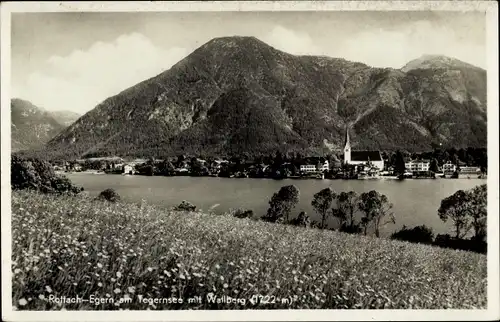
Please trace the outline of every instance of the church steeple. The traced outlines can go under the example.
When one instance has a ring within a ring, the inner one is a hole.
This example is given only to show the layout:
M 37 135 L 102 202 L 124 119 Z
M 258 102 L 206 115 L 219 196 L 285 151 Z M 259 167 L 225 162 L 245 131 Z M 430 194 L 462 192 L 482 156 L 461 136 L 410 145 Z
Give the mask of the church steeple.
M 349 130 L 348 126 L 346 126 L 345 141 L 345 143 L 344 148 L 345 148 L 349 147 L 350 149 L 350 143 Z
M 346 124 L 345 144 L 344 149 L 344 163 L 346 164 L 350 163 L 351 159 L 351 149 L 349 133 L 349 128 Z

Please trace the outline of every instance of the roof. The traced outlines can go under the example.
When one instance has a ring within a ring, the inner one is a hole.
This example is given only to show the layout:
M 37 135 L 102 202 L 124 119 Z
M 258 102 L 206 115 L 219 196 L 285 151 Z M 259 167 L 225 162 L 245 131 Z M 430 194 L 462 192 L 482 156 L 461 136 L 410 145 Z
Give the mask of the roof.
M 430 163 L 430 160 L 422 160 L 418 159 L 420 160 L 411 160 L 404 163 Z
M 307 157 L 301 162 L 304 164 L 308 163 L 310 164 L 314 163 L 315 164 L 320 163 L 324 163 L 326 160 L 326 158 L 322 157 Z
M 374 161 L 383 161 L 380 151 L 352 151 L 351 154 L 351 160 L 354 161 L 369 161 L 367 160 Z
M 92 161 L 123 161 L 123 158 L 115 156 L 111 157 L 101 157 L 87 158 L 87 160 Z

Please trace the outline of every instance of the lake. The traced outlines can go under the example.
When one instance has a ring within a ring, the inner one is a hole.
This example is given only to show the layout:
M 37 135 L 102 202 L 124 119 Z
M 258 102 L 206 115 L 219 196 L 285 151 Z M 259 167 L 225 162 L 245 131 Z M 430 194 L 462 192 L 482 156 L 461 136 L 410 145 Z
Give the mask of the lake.
M 211 207 L 216 206 L 213 210 L 218 213 L 225 212 L 232 208 L 244 208 L 253 210 L 256 215 L 264 215 L 268 207 L 268 202 L 272 195 L 285 185 L 294 184 L 300 190 L 300 202 L 293 211 L 295 215 L 304 210 L 313 220 L 318 218 L 315 214 L 311 205 L 313 195 L 322 189 L 330 187 L 336 192 L 353 190 L 359 193 L 375 190 L 386 195 L 393 205 L 393 210 L 396 220 L 396 224 L 389 224 L 381 230 L 381 235 L 386 236 L 405 225 L 410 227 L 424 224 L 433 228 L 435 233 L 450 233 L 451 224 L 440 221 L 437 213 L 441 200 L 446 197 L 461 189 L 465 190 L 486 183 L 487 179 L 422 179 L 401 181 L 397 180 L 291 180 L 253 179 L 249 178 L 241 179 L 236 179 L 212 177 L 197 177 L 179 176 L 175 177 L 147 176 L 130 176 L 82 173 L 65 174 L 76 184 L 82 187 L 92 195 L 97 195 L 103 190 L 109 188 L 115 189 L 125 201 L 140 202 L 143 198 L 149 203 L 167 208 L 175 206 L 184 200 L 190 201 L 200 209 L 207 210 Z M 329 223 L 334 224 L 333 218 Z

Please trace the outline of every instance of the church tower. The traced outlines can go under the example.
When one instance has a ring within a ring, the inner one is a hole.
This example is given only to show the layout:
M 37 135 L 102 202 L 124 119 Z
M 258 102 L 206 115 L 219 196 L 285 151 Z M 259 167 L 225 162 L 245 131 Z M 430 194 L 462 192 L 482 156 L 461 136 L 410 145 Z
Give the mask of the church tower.
M 351 148 L 349 134 L 349 129 L 347 125 L 346 127 L 345 145 L 344 148 L 344 164 L 349 164 L 351 161 Z

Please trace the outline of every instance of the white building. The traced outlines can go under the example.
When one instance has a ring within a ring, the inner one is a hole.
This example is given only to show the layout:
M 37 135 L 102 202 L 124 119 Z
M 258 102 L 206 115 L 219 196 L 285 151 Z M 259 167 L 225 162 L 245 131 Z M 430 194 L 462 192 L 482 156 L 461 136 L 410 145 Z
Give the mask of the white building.
M 318 171 L 316 165 L 312 165 L 306 164 L 308 165 L 300 165 L 300 171 L 303 172 L 314 172 Z
M 459 172 L 461 173 L 459 174 L 480 174 L 481 170 L 479 167 L 471 166 L 464 166 L 466 167 L 461 167 Z
M 449 160 L 447 163 L 443 164 L 442 169 L 444 174 L 451 174 L 455 172 L 456 170 L 456 165 L 451 163 Z
M 124 164 L 126 165 L 123 165 L 123 173 L 126 174 L 134 174 L 134 170 L 133 166 L 132 166 L 128 164 Z
M 409 171 L 413 173 L 424 172 L 428 172 L 430 167 L 430 162 L 426 160 L 422 161 L 419 161 L 415 160 L 417 161 L 412 161 L 405 163 L 405 167 L 407 171 Z
M 328 160 L 324 160 L 322 164 L 320 161 L 317 165 L 309 164 L 300 165 L 300 171 L 303 172 L 320 172 L 329 171 L 329 169 L 330 169 Z
M 326 160 L 322 163 L 324 164 L 319 164 L 318 167 L 318 171 L 324 172 L 325 171 L 329 171 L 329 169 L 330 169 L 328 160 Z
M 369 164 L 373 167 L 378 168 L 381 172 L 384 168 L 384 161 L 380 152 L 381 151 L 351 151 L 350 138 L 348 129 L 346 129 L 346 135 L 344 151 L 344 164 L 357 165 L 355 166 Z

